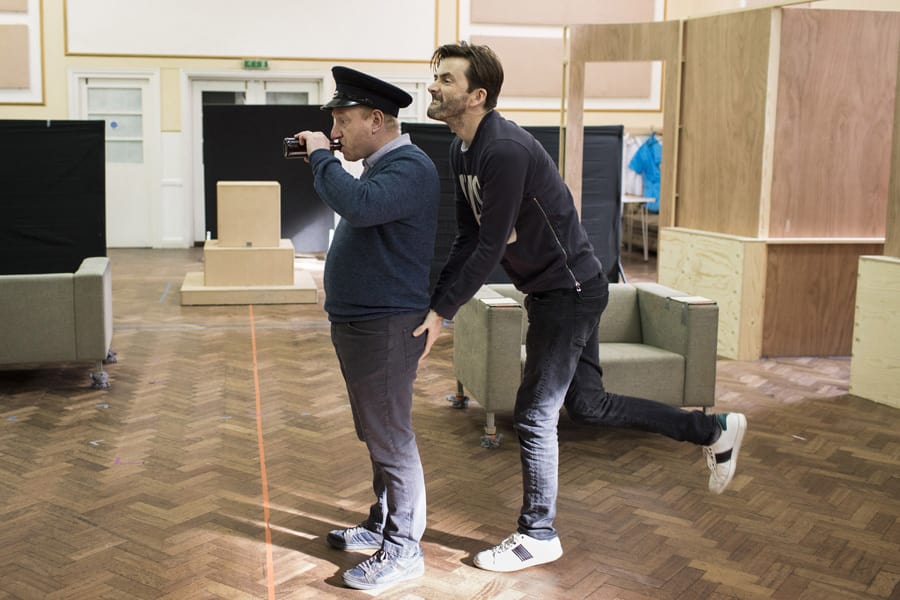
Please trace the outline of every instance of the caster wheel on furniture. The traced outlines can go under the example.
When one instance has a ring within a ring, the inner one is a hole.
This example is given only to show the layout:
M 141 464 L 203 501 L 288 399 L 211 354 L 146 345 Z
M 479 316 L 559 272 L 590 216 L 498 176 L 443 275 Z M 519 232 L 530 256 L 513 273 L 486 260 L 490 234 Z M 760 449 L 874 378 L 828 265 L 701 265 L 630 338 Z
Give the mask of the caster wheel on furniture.
M 90 377 L 92 382 L 90 386 L 94 389 L 108 389 L 110 386 L 108 378 L 108 374 L 105 372 L 90 372 Z
M 465 395 L 461 396 L 455 394 L 447 396 L 447 401 L 451 403 L 452 407 L 456 409 L 464 409 L 468 407 L 469 398 Z
M 495 449 L 500 447 L 503 435 L 496 433 L 496 429 L 491 432 L 485 432 L 485 434 L 481 436 L 481 447 L 491 449 Z

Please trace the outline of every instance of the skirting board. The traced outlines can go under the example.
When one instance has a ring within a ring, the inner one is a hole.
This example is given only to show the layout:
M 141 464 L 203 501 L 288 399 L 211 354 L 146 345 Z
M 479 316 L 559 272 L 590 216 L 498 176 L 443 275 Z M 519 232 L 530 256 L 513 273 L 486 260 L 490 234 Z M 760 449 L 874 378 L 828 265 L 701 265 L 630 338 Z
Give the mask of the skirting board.
M 187 272 L 181 288 L 181 305 L 227 305 L 316 303 L 318 290 L 312 277 L 308 272 L 301 270 L 294 270 L 294 286 L 204 286 L 204 272 Z

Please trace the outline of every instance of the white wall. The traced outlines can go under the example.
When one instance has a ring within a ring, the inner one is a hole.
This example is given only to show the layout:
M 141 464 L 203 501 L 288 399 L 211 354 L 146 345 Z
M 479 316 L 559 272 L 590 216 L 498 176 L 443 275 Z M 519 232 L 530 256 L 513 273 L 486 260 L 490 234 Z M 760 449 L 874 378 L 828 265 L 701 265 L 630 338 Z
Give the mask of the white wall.
M 217 56 L 284 58 L 317 58 L 338 57 L 373 60 L 421 60 L 434 50 L 436 3 L 419 0 L 341 0 L 338 5 L 318 0 L 257 0 L 241 3 L 228 3 L 216 0 L 67 0 L 67 36 L 69 53 L 156 56 Z

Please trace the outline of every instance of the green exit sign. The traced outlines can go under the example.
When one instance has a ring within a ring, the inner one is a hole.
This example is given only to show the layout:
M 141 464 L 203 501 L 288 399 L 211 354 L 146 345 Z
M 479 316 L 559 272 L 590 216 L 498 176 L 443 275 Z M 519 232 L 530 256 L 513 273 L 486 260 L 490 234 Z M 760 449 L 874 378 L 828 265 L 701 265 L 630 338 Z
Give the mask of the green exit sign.
M 264 59 L 243 59 L 243 69 L 260 69 L 264 70 L 269 69 L 268 60 Z

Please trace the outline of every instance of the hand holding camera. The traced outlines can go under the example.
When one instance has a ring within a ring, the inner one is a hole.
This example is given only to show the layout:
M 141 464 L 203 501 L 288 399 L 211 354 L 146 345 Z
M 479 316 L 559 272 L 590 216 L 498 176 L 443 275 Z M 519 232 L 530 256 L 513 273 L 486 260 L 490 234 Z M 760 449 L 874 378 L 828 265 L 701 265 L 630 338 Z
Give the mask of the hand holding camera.
M 300 140 L 295 137 L 285 137 L 283 140 L 283 152 L 284 158 L 308 158 L 309 153 L 305 141 Z M 327 149 L 333 152 L 341 149 L 341 142 L 338 140 L 330 140 Z M 305 134 L 310 134 L 313 132 L 304 132 L 301 134 L 305 138 L 309 137 Z M 312 149 L 324 148 L 324 146 L 317 146 Z

